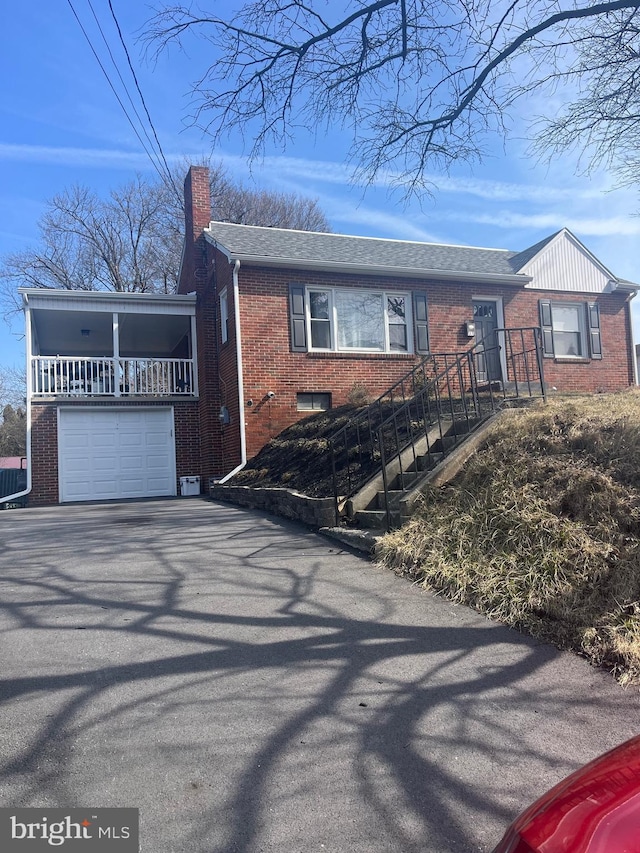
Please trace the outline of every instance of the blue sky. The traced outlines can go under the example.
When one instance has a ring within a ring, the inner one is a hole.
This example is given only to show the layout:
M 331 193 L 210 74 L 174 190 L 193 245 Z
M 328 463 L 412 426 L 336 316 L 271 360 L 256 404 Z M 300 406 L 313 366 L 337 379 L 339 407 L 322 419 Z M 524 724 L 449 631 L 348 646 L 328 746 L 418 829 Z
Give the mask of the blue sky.
M 617 276 L 640 282 L 640 216 L 640 196 L 637 189 L 612 189 L 613 181 L 605 171 L 589 178 L 577 176 L 570 155 L 549 165 L 538 165 L 527 156 L 523 120 L 538 109 L 554 107 L 532 101 L 512 116 L 513 133 L 506 145 L 498 138 L 485 163 L 472 169 L 462 165 L 450 176 L 434 175 L 435 195 L 407 204 L 381 180 L 369 189 L 351 185 L 345 163 L 349 140 L 337 129 L 328 134 L 300 131 L 285 151 L 270 151 L 264 160 L 249 166 L 239 140 L 228 140 L 212 154 L 240 181 L 262 187 L 294 191 L 317 197 L 335 232 L 522 250 L 565 225 Z M 98 66 L 68 4 L 61 0 L 50 4 L 10 3 L 3 8 L 0 59 L 0 71 L 4 83 L 0 106 L 0 254 L 20 250 L 38 242 L 37 223 L 47 199 L 76 182 L 103 194 L 131 179 L 137 172 L 152 174 L 153 169 Z M 205 43 L 190 42 L 187 54 L 174 50 L 153 64 L 144 61 L 137 37 L 150 9 L 136 0 L 112 0 L 166 157 L 197 159 L 211 152 L 210 142 L 197 130 L 188 126 L 190 84 L 210 59 Z M 20 365 L 24 359 L 20 317 L 10 327 L 0 324 L 0 365 Z M 125 64 L 106 0 L 91 0 L 124 75 Z M 73 5 L 105 63 L 108 59 L 87 0 L 73 0 Z M 633 310 L 636 341 L 640 341 L 640 296 Z M 224 10 L 226 0 L 217 0 L 216 12 Z

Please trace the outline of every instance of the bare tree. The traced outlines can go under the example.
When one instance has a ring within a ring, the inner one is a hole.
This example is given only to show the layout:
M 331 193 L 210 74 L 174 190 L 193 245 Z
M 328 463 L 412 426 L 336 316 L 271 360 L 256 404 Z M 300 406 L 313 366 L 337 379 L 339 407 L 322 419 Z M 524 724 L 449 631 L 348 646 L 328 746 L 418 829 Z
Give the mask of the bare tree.
M 260 153 L 269 140 L 285 144 L 296 126 L 341 123 L 354 131 L 353 156 L 363 177 L 371 181 L 381 170 L 393 169 L 402 183 L 414 188 L 424 183 L 426 168 L 446 170 L 454 161 L 481 159 L 490 133 L 503 133 L 514 101 L 533 92 L 553 94 L 562 107 L 559 116 L 544 116 L 538 120 L 538 150 L 547 154 L 577 144 L 586 152 L 586 167 L 606 161 L 631 174 L 637 164 L 640 135 L 640 0 L 607 0 L 581 3 L 576 0 L 353 0 L 345 6 L 313 0 L 259 0 L 244 4 L 234 16 L 225 18 L 189 7 L 169 6 L 160 9 L 148 24 L 147 36 L 154 52 L 197 36 L 211 43 L 211 65 L 199 70 L 194 121 L 217 139 L 228 132 L 243 133 L 250 139 L 252 154 Z
M 40 241 L 36 247 L 5 256 L 0 264 L 0 297 L 8 315 L 21 305 L 16 290 L 17 286 L 77 290 L 105 290 L 119 292 L 173 292 L 177 287 L 184 229 L 184 212 L 182 199 L 176 190 L 187 168 L 175 167 L 172 183 L 152 182 L 141 177 L 113 191 L 106 201 L 82 186 L 72 187 L 51 199 L 40 222 Z M 316 200 L 289 194 L 247 189 L 230 180 L 221 165 L 211 168 L 212 218 L 251 224 L 297 228 L 304 230 L 329 230 L 328 223 Z
M 24 408 L 15 408 L 11 405 L 7 403 L 2 409 L 0 413 L 0 456 L 23 456 L 26 452 L 26 416 Z
M 210 175 L 211 213 L 212 220 L 269 227 L 288 228 L 298 230 L 327 232 L 331 230 L 330 225 L 317 199 L 301 195 L 294 192 L 282 192 L 248 187 L 237 181 L 230 178 L 222 164 L 205 160 L 200 164 L 208 166 Z M 184 213 L 181 199 L 174 194 L 168 197 L 167 204 L 173 204 L 173 218 L 181 223 Z M 179 187 L 190 164 L 186 159 L 172 170 L 173 183 Z
M 309 231 L 331 231 L 328 222 L 316 200 L 295 194 L 261 190 L 252 190 L 240 185 L 230 185 L 220 194 L 214 185 L 212 196 L 212 219 L 243 224 L 249 224 Z
M 176 287 L 181 245 L 179 231 L 168 202 L 169 190 L 161 184 L 156 184 L 139 177 L 123 187 L 112 191 L 108 199 L 102 199 L 86 188 L 76 185 L 51 199 L 39 224 L 40 240 L 38 247 L 4 256 L 0 270 L 5 301 L 9 305 L 17 305 L 16 286 L 23 286 L 55 289 L 172 292 Z
M 26 403 L 26 382 L 24 371 L 16 367 L 0 366 L 0 409 L 7 405 L 11 405 L 15 409 L 23 408 Z
M 14 367 L 0 367 L 0 456 L 23 456 L 26 451 L 26 417 L 25 413 L 26 399 L 26 384 L 24 372 Z

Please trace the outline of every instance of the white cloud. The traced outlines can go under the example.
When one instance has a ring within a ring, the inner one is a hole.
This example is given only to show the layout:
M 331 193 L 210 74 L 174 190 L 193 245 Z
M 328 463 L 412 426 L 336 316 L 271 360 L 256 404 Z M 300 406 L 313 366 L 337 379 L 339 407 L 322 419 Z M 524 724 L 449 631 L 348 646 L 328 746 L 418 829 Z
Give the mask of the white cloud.
M 546 205 L 556 202 L 560 203 L 603 200 L 611 189 L 612 180 L 609 175 L 601 174 L 587 178 L 574 177 L 570 169 L 562 169 L 562 175 L 550 176 L 548 180 L 532 183 L 514 182 L 430 174 L 425 175 L 425 184 L 433 186 L 435 195 L 439 198 L 448 194 L 469 196 L 489 201 L 530 202 Z M 344 185 L 355 184 L 355 170 L 346 163 L 284 156 L 269 156 L 252 165 L 239 156 L 221 152 L 217 155 L 233 172 L 249 175 L 270 175 L 275 179 L 286 177 L 325 184 Z M 371 184 L 374 189 L 398 189 L 399 174 L 383 170 Z M 630 190 L 619 190 L 627 204 L 632 195 Z
M 109 149 L 95 149 L 64 147 L 41 146 L 35 145 L 0 143 L 0 160 L 86 167 L 151 169 L 152 165 L 146 155 L 142 153 Z
M 415 218 L 408 215 L 396 215 L 379 210 L 362 206 L 354 206 L 346 204 L 341 200 L 331 199 L 327 197 L 320 198 L 322 208 L 326 211 L 328 218 L 333 222 L 341 222 L 353 226 L 364 227 L 370 235 L 384 236 L 390 238 L 428 242 L 440 242 L 439 238 L 416 223 Z
M 443 214 L 443 218 L 459 221 L 465 221 L 505 228 L 535 229 L 553 231 L 565 227 L 582 235 L 595 236 L 623 236 L 640 234 L 640 219 L 622 215 L 605 216 L 596 218 L 575 216 L 567 211 L 538 213 L 520 213 L 503 210 L 492 214 L 479 214 L 468 212 Z
M 448 176 L 426 175 L 426 181 L 433 183 L 439 202 L 449 194 L 477 198 L 487 201 L 518 203 L 525 202 L 547 205 L 558 203 L 603 200 L 611 184 L 606 175 L 587 181 L 566 176 L 563 181 L 533 184 Z M 285 178 L 303 182 L 302 192 L 314 191 L 312 184 L 346 186 L 353 185 L 354 170 L 345 163 L 283 156 L 268 156 L 258 163 L 249 163 L 246 158 L 222 151 L 213 155 L 213 160 L 220 159 L 236 176 L 255 177 L 260 181 L 274 183 Z M 149 171 L 154 167 L 144 152 L 109 148 L 82 148 L 0 143 L 0 160 L 80 167 L 130 169 Z M 389 189 L 397 186 L 398 175 L 390 172 L 380 174 L 372 185 L 373 189 Z M 190 154 L 167 154 L 168 161 L 201 160 L 202 153 Z M 623 207 L 631 200 L 631 191 L 622 191 Z

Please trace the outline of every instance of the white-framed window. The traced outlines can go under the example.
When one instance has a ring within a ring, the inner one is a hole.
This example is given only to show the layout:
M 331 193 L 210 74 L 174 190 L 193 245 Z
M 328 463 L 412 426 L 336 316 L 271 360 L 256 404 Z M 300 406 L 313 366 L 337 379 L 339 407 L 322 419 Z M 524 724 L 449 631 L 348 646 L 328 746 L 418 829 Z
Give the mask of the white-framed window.
M 292 326 L 292 343 L 294 349 L 310 351 L 322 351 L 382 353 L 409 353 L 413 351 L 412 304 L 411 294 L 351 288 L 326 288 L 310 286 L 292 285 L 290 302 Z M 424 333 L 419 338 L 426 343 L 426 297 L 420 293 L 424 300 Z
M 227 289 L 225 288 L 220 294 L 219 298 L 221 335 L 221 341 L 224 345 L 228 340 L 229 334 L 229 327 L 228 298 Z
M 554 350 L 557 357 L 582 357 L 586 354 L 584 320 L 584 311 L 583 306 L 558 303 L 554 303 L 552 307 L 552 317 L 554 344 Z
M 599 305 L 595 303 L 553 301 L 540 300 L 540 318 L 543 337 L 543 350 L 545 356 L 563 359 L 580 358 L 602 358 Z

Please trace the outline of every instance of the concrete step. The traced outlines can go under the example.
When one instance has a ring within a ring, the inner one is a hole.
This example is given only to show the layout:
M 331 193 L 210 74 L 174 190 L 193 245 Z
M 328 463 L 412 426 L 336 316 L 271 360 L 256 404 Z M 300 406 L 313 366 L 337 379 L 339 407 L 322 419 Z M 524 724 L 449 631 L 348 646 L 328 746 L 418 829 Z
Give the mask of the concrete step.
M 385 492 L 383 491 L 378 491 L 376 497 L 376 498 L 368 508 L 371 509 L 379 509 L 383 510 L 386 509 Z M 390 508 L 393 508 L 400 498 L 404 493 L 404 490 L 393 490 L 391 489 L 387 491 L 386 501 L 388 499 Z
M 456 445 L 462 438 L 451 435 L 447 435 L 442 438 L 437 439 L 432 446 L 433 451 L 442 455 Z
M 400 491 L 405 490 L 412 487 L 419 478 L 419 474 L 415 472 L 406 472 L 401 475 L 397 475 L 390 484 L 390 490 L 395 491 Z
M 431 452 L 418 457 L 416 458 L 416 470 L 420 472 L 427 472 L 433 468 L 441 461 L 444 456 L 443 452 Z M 409 472 L 413 469 L 410 467 Z
M 355 517 L 357 523 L 359 527 L 367 529 L 377 529 L 382 530 L 386 529 L 387 521 L 387 513 L 383 510 L 360 510 L 356 512 Z M 391 511 L 390 515 L 391 527 L 399 526 L 401 521 L 399 511 Z

